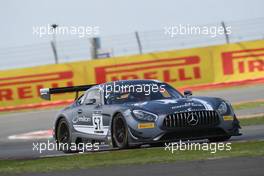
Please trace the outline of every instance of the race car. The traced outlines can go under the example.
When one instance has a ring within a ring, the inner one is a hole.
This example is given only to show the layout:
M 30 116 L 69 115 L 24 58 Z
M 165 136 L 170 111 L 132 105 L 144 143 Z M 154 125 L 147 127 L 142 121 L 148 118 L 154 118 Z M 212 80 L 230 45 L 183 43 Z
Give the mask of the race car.
M 42 98 L 50 100 L 51 94 L 71 92 L 76 92 L 76 98 L 74 102 L 62 110 L 57 114 L 54 126 L 54 137 L 57 143 L 78 143 L 84 141 L 93 141 L 106 142 L 112 146 L 121 149 L 138 146 L 145 144 L 155 145 L 180 140 L 186 140 L 207 139 L 210 141 L 226 141 L 232 136 L 241 135 L 239 131 L 240 127 L 239 122 L 234 112 L 230 103 L 220 98 L 210 97 L 199 97 L 193 96 L 191 91 L 186 90 L 183 95 L 178 91 L 168 84 L 155 80 L 122 80 L 102 84 L 55 88 L 45 88 L 40 90 L 40 94 Z M 77 96 L 80 91 L 85 91 L 81 96 Z

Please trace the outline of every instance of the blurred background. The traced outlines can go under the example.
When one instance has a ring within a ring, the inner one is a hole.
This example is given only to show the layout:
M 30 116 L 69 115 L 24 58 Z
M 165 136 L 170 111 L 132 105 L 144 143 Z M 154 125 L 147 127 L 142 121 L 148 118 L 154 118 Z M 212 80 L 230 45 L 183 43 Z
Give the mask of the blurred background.
M 183 1 L 167 0 L 145 1 L 137 0 L 131 1 L 127 0 L 95 1 L 88 0 L 66 1 L 59 0 L 55 1 L 50 0 L 42 1 L 27 0 L 23 1 L 11 0 L 9 1 L 1 1 L 1 5 L 0 18 L 1 22 L 0 35 L 1 40 L 0 47 L 0 69 L 3 70 L 13 68 L 33 66 L 55 63 L 56 56 L 59 63 L 81 60 L 88 60 L 94 57 L 93 48 L 97 46 L 101 53 L 100 57 L 119 56 L 177 49 L 207 46 L 219 44 L 223 44 L 227 42 L 225 35 L 218 35 L 214 38 L 209 35 L 177 35 L 173 37 L 164 34 L 166 27 L 171 26 L 185 25 L 198 26 L 231 26 L 232 33 L 227 36 L 230 43 L 242 41 L 255 40 L 264 38 L 264 14 L 263 10 L 264 2 L 261 0 L 231 0 L 213 1 L 207 0 L 197 1 L 189 0 Z M 83 37 L 76 35 L 58 33 L 54 35 L 38 35 L 33 31 L 40 27 L 49 27 L 53 24 L 58 25 L 58 28 L 65 26 L 69 28 L 72 26 L 97 27 L 97 32 Z M 54 56 L 54 46 L 56 50 Z

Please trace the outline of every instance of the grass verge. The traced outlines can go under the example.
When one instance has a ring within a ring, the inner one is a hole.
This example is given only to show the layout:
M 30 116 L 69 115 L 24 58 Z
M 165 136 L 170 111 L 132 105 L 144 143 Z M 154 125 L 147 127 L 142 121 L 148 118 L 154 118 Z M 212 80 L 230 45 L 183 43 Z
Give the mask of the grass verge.
M 172 153 L 161 148 L 136 149 L 115 151 L 107 152 L 102 152 L 82 154 L 69 156 L 49 158 L 38 159 L 32 160 L 0 160 L 0 173 L 13 173 L 36 172 L 47 172 L 64 170 L 81 169 L 89 168 L 94 167 L 101 167 L 121 165 L 141 164 L 154 163 L 165 163 L 179 161 L 200 160 L 204 160 L 210 158 L 235 157 L 245 157 L 264 156 L 264 141 L 252 141 L 250 142 L 240 142 L 232 143 L 230 151 L 217 151 L 214 155 L 209 151 L 196 151 L 192 150 L 182 151 L 175 151 L 172 155 Z
M 233 104 L 234 111 L 235 110 L 250 109 L 255 108 L 264 107 L 264 101 L 256 101 L 252 102 L 248 102 L 236 104 Z
M 264 116 L 258 116 L 260 117 L 247 118 L 243 119 L 239 119 L 240 123 L 241 126 L 245 126 L 256 125 L 264 124 Z

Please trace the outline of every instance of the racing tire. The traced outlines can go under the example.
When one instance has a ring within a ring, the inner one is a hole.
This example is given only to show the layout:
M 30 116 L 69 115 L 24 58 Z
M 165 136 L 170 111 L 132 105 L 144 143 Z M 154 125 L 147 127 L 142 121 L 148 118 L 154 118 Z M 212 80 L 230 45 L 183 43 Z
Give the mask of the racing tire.
M 218 136 L 220 137 L 216 137 L 208 138 L 209 142 L 223 142 L 228 140 L 232 137 L 230 136 Z
M 63 151 L 65 153 L 72 153 L 79 152 L 76 150 L 71 150 L 71 136 L 69 126 L 67 121 L 63 118 L 59 120 L 56 131 L 56 140 L 57 148 L 59 151 Z
M 122 114 L 116 114 L 118 115 L 114 116 L 112 123 L 112 137 L 114 145 L 114 147 L 116 147 L 120 149 L 125 149 L 129 147 L 128 140 L 128 130 L 126 122 Z

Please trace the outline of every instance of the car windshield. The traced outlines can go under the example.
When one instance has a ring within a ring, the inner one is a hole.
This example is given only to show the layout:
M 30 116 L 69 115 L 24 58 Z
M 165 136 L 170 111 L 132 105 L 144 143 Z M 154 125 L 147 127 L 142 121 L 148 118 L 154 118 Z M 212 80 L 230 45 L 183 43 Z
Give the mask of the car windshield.
M 118 89 L 109 88 L 109 87 L 105 89 L 105 103 L 108 104 L 116 104 L 133 103 L 145 101 L 149 101 L 156 100 L 164 99 L 179 98 L 183 96 L 179 93 L 179 92 L 169 85 L 164 83 L 160 83 L 158 84 L 149 84 L 147 87 L 146 84 L 128 85 L 126 89 L 119 87 Z

